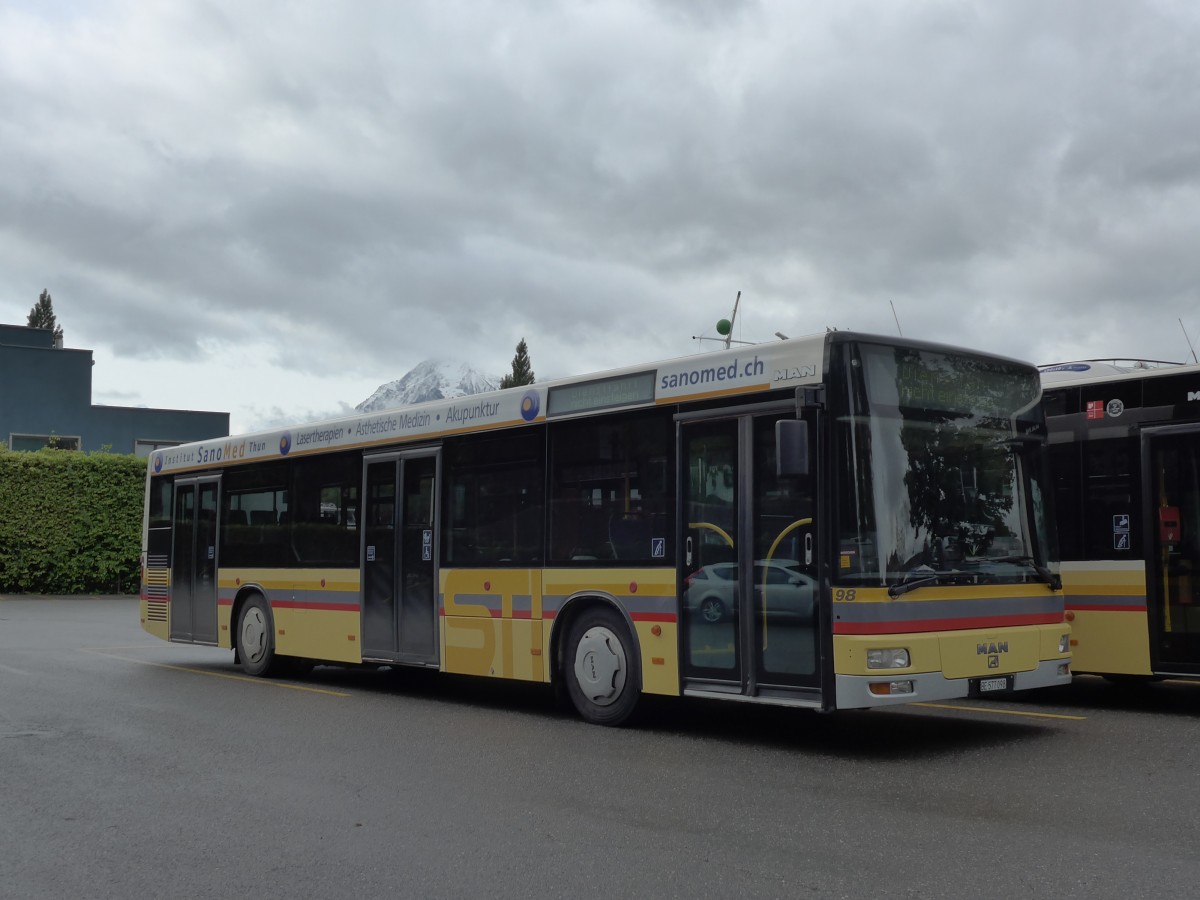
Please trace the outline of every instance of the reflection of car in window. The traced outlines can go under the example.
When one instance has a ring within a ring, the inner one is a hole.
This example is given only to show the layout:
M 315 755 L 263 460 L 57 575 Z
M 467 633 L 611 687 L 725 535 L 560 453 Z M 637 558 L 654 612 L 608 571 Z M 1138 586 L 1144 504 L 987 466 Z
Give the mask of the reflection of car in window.
M 765 611 L 768 618 L 792 618 L 811 621 L 815 596 L 815 580 L 800 570 L 796 560 L 758 560 L 753 565 L 754 594 L 758 612 Z M 734 562 L 721 562 L 702 567 L 685 579 L 685 606 L 704 622 L 715 623 L 731 619 L 736 608 L 738 565 Z

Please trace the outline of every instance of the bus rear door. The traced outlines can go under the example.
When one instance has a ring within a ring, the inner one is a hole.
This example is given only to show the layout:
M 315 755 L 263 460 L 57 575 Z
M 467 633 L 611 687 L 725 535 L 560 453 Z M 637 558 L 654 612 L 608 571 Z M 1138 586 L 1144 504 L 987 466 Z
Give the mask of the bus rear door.
M 364 535 L 362 551 L 362 649 L 363 659 L 434 665 L 438 660 L 437 612 L 438 592 L 436 549 L 438 499 L 436 485 L 438 450 L 423 450 L 364 459 Z
M 176 480 L 172 524 L 173 539 L 170 586 L 170 639 L 205 644 L 217 644 L 217 545 L 220 478 L 211 476 Z

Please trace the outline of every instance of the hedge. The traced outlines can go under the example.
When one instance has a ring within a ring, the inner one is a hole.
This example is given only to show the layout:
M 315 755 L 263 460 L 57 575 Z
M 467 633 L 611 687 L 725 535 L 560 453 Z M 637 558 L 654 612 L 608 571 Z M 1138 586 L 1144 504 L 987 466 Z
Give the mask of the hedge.
M 0 593 L 132 593 L 138 590 L 140 541 L 146 461 L 135 456 L 45 449 L 35 452 L 12 452 L 0 446 Z

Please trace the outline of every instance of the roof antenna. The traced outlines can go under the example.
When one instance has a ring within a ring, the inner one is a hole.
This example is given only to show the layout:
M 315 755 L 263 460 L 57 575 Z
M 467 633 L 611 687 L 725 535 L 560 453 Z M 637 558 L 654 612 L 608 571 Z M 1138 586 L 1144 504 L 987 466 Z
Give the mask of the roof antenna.
M 893 302 L 889 299 L 889 304 L 891 307 L 895 321 L 897 326 L 898 332 L 902 338 L 903 334 Z
M 724 323 L 718 323 L 718 332 L 723 332 L 725 336 L 724 340 L 726 349 L 730 347 L 732 339 L 732 333 L 733 327 L 736 322 L 736 318 L 740 301 L 741 290 L 740 289 L 737 293 L 733 310 L 727 324 L 723 330 L 722 326 Z
M 1200 362 L 1197 358 L 1197 355 L 1191 340 L 1188 336 L 1186 329 L 1183 324 L 1181 318 L 1178 319 L 1180 325 L 1184 332 L 1185 338 L 1187 341 L 1193 357 L 1193 362 Z
M 756 342 L 734 339 L 732 337 L 733 329 L 735 325 L 740 303 L 741 290 L 736 294 L 735 303 L 729 319 L 720 319 L 716 324 L 716 329 L 719 337 L 693 336 L 693 340 L 704 341 L 708 340 L 721 342 L 727 350 L 733 343 L 750 345 Z M 783 336 L 776 333 L 782 340 Z

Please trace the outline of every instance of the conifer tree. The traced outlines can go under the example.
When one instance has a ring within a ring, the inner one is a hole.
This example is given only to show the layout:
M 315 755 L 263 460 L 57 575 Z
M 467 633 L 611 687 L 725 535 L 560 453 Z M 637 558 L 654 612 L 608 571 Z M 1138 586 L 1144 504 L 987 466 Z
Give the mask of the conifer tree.
M 29 313 L 27 325 L 32 328 L 42 328 L 51 330 L 56 341 L 61 339 L 63 335 L 63 330 L 56 322 L 56 316 L 53 310 L 51 294 L 45 288 L 41 294 L 38 301 Z
M 535 379 L 528 353 L 526 341 L 523 337 L 517 345 L 515 355 L 512 361 L 512 372 L 501 379 L 500 388 L 510 388 L 534 383 Z

